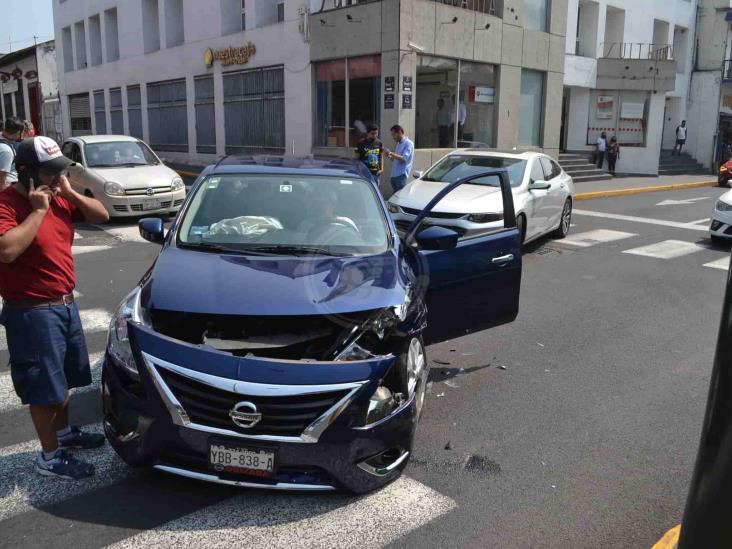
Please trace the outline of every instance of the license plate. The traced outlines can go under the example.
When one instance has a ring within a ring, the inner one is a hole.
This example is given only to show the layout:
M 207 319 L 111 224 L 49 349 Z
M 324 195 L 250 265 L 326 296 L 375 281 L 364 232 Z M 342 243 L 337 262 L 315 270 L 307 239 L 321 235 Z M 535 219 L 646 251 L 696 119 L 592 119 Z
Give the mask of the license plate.
M 143 201 L 143 210 L 146 211 L 160 209 L 161 205 L 161 201 L 158 199 L 149 199 Z
M 271 477 L 275 476 L 276 460 L 276 455 L 274 451 L 255 448 L 248 448 L 212 443 L 209 450 L 209 466 L 216 471 L 243 474 L 261 477 Z

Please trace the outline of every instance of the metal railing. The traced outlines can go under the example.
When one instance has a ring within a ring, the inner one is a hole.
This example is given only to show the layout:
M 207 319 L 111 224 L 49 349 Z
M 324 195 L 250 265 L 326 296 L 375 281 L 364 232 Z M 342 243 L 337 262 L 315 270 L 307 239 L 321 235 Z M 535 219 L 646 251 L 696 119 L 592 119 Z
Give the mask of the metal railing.
M 673 54 L 673 45 L 667 44 L 633 43 L 635 42 L 607 42 L 600 45 L 600 58 L 619 59 L 631 59 L 665 61 L 674 59 Z
M 435 2 L 461 8 L 481 13 L 502 17 L 503 3 L 504 0 L 431 0 Z M 314 13 L 326 11 L 368 3 L 379 0 L 321 0 L 319 8 Z

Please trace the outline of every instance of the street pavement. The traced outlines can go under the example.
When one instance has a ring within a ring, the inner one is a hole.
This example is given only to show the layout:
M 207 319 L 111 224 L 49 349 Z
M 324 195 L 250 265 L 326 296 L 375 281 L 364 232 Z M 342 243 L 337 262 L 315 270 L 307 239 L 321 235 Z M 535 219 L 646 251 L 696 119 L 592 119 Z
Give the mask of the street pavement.
M 0 343 L 0 547 L 72 546 L 76 548 L 197 546 L 216 547 L 485 547 L 500 548 L 649 547 L 669 528 L 680 521 L 701 428 L 730 251 L 710 245 L 707 228 L 713 204 L 723 189 L 702 188 L 578 202 L 569 238 L 531 243 L 525 253 L 520 315 L 515 323 L 432 347 L 429 398 L 418 432 L 413 459 L 402 479 L 383 490 L 358 498 L 341 494 L 300 495 L 232 489 L 127 468 L 108 446 L 85 454 L 97 465 L 97 477 L 80 483 L 40 478 L 31 465 L 37 448 L 30 419 L 11 389 L 4 338 Z M 74 250 L 78 275 L 78 300 L 95 366 L 95 386 L 74 392 L 72 419 L 100 431 L 99 358 L 104 348 L 107 324 L 117 304 L 153 262 L 158 248 L 141 240 L 132 222 L 99 227 L 78 226 Z

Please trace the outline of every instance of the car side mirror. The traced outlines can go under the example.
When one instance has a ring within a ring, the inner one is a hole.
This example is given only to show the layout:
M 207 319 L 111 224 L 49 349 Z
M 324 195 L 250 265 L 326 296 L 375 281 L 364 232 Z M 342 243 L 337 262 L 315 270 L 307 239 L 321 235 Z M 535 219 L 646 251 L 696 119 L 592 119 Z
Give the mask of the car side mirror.
M 414 171 L 412 174 L 412 176 L 416 179 L 421 179 L 423 172 L 421 171 Z
M 455 231 L 439 226 L 431 226 L 419 232 L 416 236 L 416 241 L 422 250 L 446 250 L 456 248 L 459 236 Z
M 538 181 L 532 181 L 529 186 L 530 191 L 531 190 L 548 190 L 551 188 L 551 184 L 549 182 L 540 180 Z
M 146 218 L 140 220 L 138 223 L 139 232 L 141 237 L 147 241 L 158 244 L 163 244 L 164 240 L 164 225 L 162 219 L 156 218 Z

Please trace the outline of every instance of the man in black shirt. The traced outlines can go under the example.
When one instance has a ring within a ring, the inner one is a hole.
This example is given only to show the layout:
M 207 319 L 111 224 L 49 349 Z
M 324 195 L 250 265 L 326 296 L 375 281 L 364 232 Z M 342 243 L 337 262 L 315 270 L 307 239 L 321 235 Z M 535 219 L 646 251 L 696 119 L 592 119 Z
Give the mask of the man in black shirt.
M 384 162 L 383 159 L 383 143 L 378 139 L 379 133 L 379 127 L 370 124 L 367 128 L 367 133 L 365 137 L 358 142 L 357 148 L 358 158 L 369 170 L 375 182 L 379 185 L 379 177 L 383 169 Z

